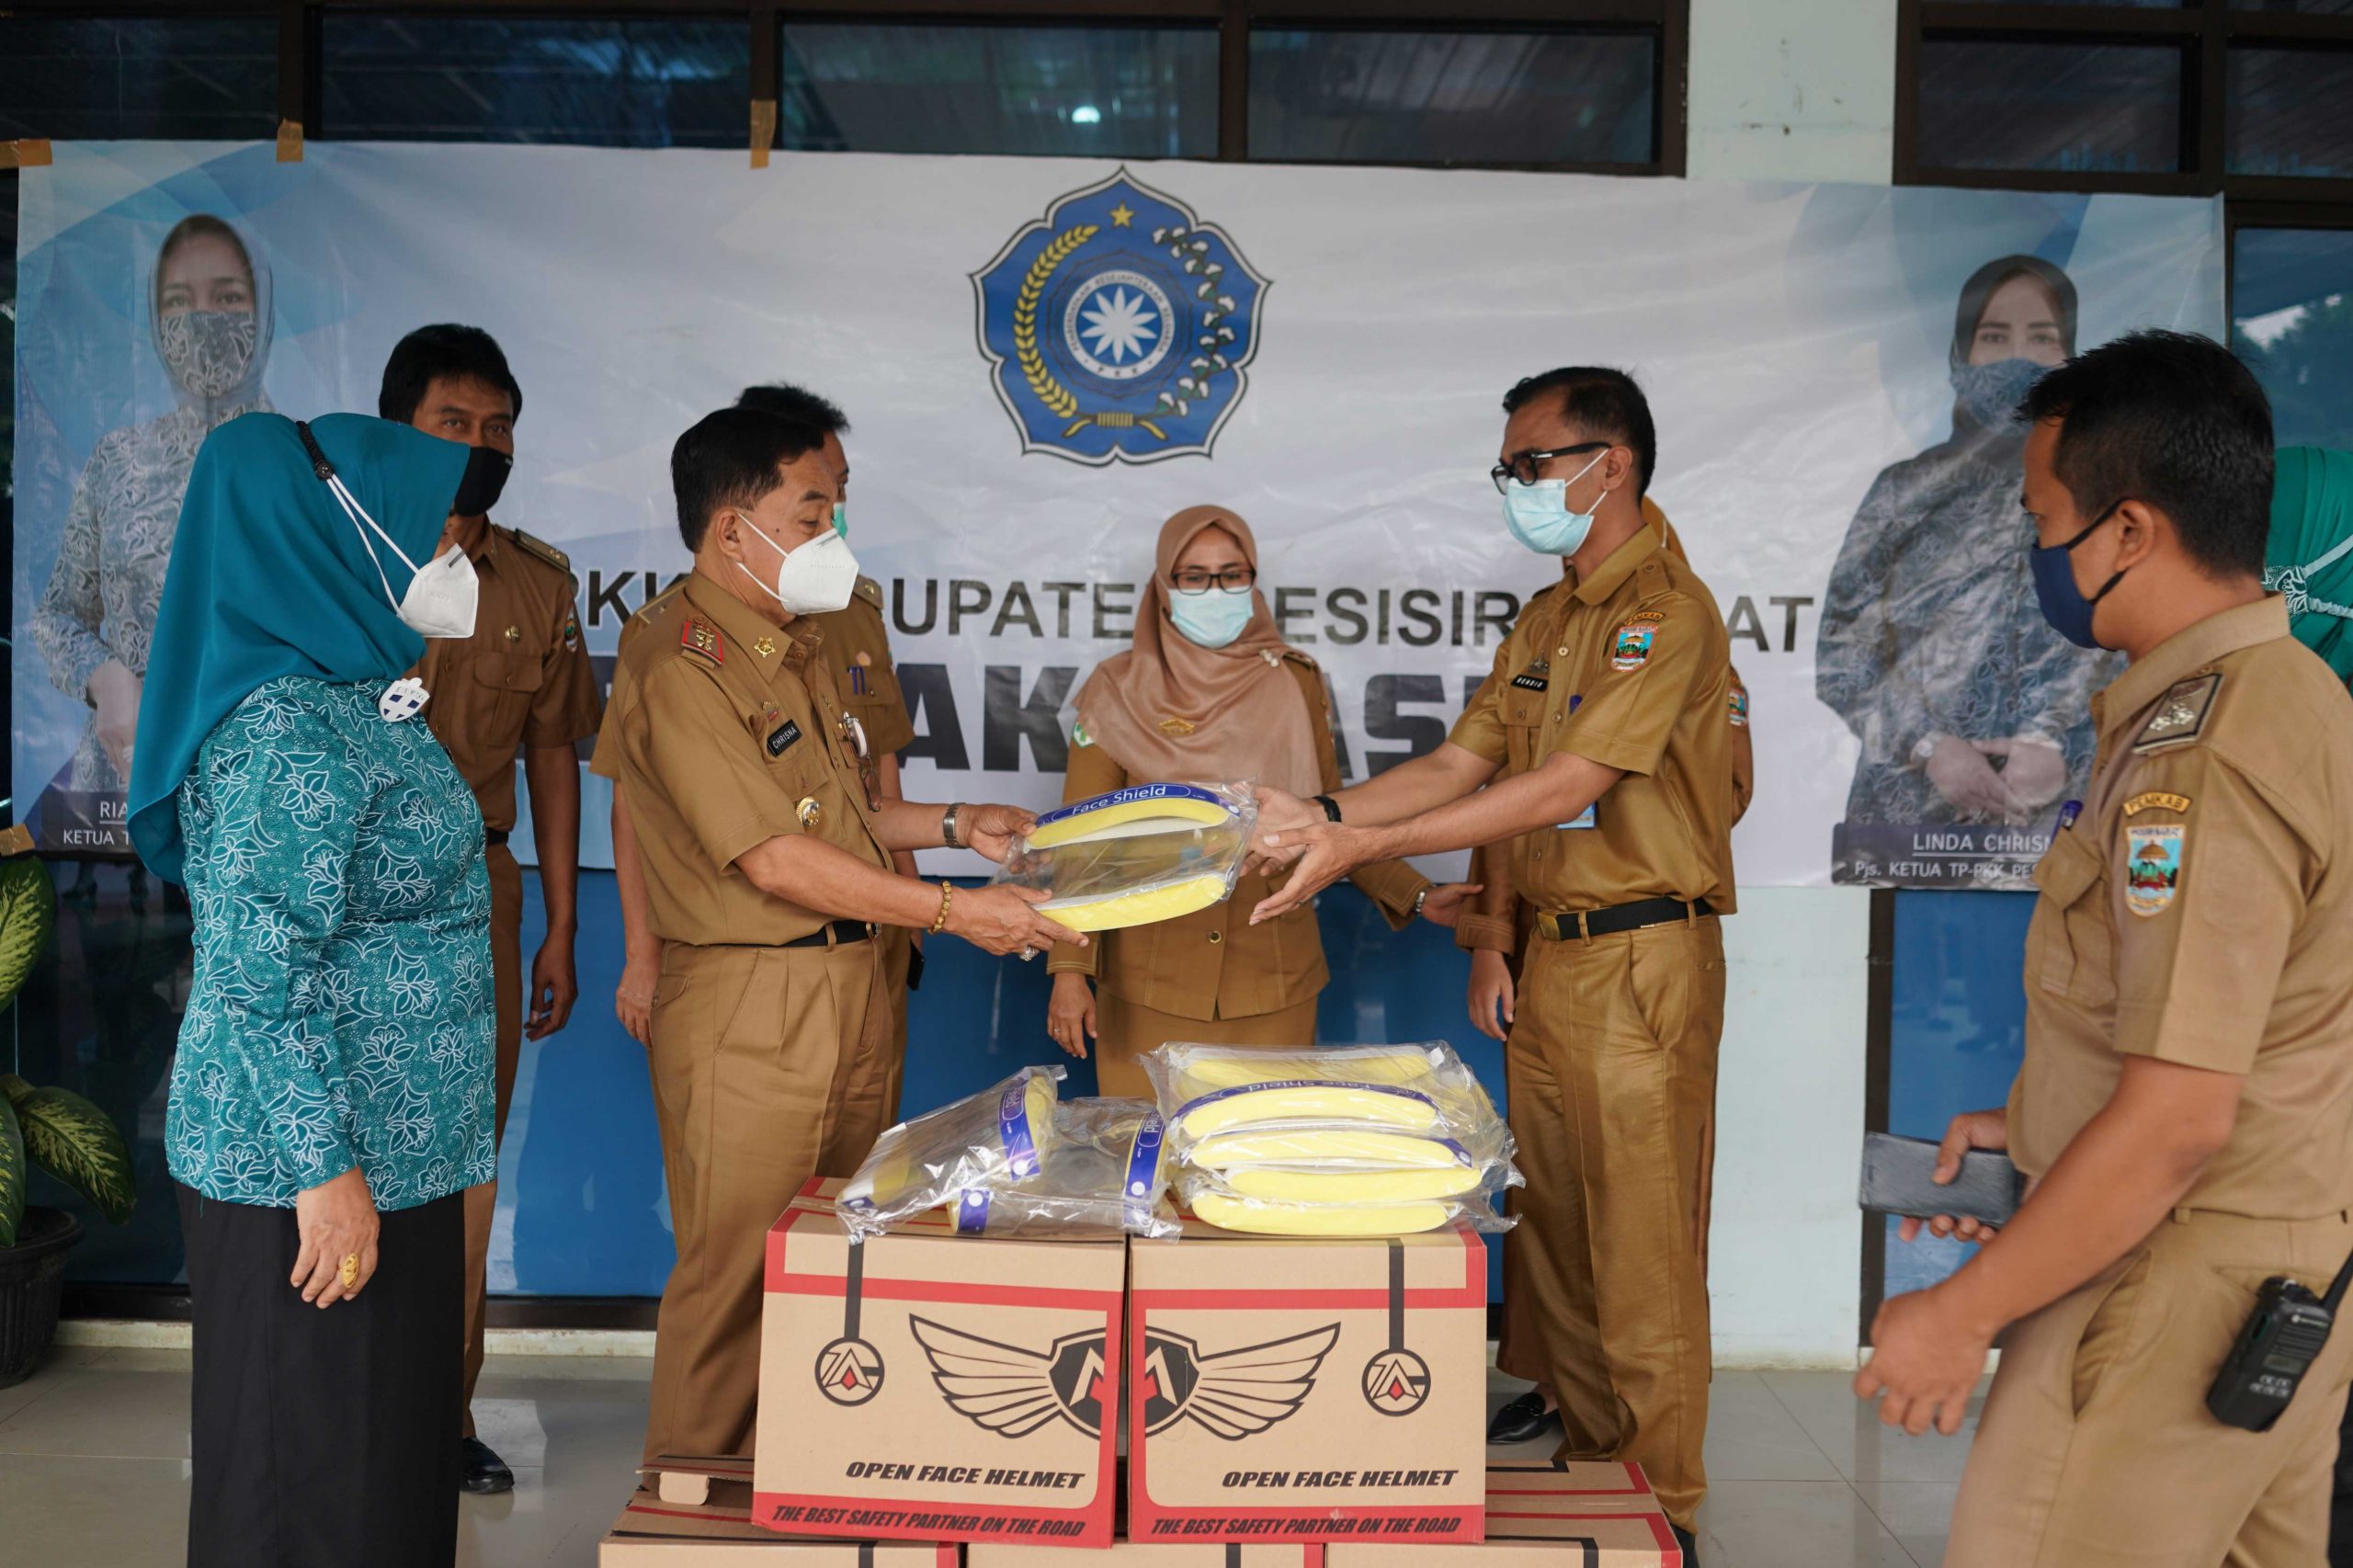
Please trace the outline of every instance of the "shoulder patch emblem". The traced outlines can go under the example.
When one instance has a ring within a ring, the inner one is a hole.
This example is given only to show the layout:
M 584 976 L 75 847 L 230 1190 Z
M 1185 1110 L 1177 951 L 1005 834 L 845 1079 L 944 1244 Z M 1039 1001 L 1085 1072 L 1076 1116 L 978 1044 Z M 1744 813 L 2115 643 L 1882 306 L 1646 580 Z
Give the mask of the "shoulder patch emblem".
M 1155 728 L 1173 738 L 1180 738 L 1195 733 L 1197 726 L 1192 722 L 1180 717 L 1171 716 L 1159 722 Z
M 2134 796 L 2126 801 L 2122 808 L 2125 816 L 2131 817 L 2149 810 L 2162 810 L 2182 814 L 2188 813 L 2192 804 L 2190 797 L 2172 792 L 2152 791 Z
M 2177 684 L 2167 691 L 2134 741 L 2133 751 L 2143 753 L 2193 741 L 2200 735 L 2222 680 L 2221 672 L 2213 672 Z
M 511 529 L 510 534 L 515 543 L 527 552 L 546 563 L 563 571 L 569 572 L 569 557 L 565 552 L 529 533 L 519 529 Z
M 1611 640 L 1610 657 L 1612 667 L 1620 672 L 1633 671 L 1646 665 L 1662 616 L 1651 619 L 1631 619 L 1618 628 Z
M 724 655 L 722 640 L 715 628 L 699 619 L 688 619 L 682 625 L 680 642 L 684 648 L 708 658 L 715 665 L 723 664 Z
M 1082 748 L 1092 746 L 1094 743 L 1083 722 L 1074 721 L 1071 731 L 1074 745 Z
M 857 596 L 865 599 L 880 610 L 884 601 L 880 583 L 870 576 L 861 575 L 857 579 L 855 589 Z
M 1744 685 L 1736 683 L 1730 687 L 1728 700 L 1728 722 L 1733 727 L 1745 728 L 1748 724 L 1749 710 L 1749 695 Z
M 1630 623 L 1663 623 L 1665 618 L 1663 612 L 1646 609 L 1636 611 L 1628 618 Z
M 2148 917 L 2159 915 L 2171 904 L 2177 892 L 2187 832 L 2185 824 L 2127 826 L 2126 902 L 2134 915 Z
M 568 611 L 563 633 L 563 642 L 566 652 L 576 651 L 580 645 L 580 635 L 576 611 Z

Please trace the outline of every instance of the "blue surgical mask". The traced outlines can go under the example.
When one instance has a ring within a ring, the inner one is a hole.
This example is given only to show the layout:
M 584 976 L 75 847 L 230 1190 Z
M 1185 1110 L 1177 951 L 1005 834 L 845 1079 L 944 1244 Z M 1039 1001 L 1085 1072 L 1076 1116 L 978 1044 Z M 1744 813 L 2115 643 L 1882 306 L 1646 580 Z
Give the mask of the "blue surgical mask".
M 2040 608 L 2048 623 L 2069 642 L 2086 650 L 2103 647 L 2094 635 L 2093 623 L 2097 605 L 2120 582 L 2125 571 L 2117 571 L 2097 594 L 2086 597 L 2076 585 L 2071 564 L 2071 551 L 2112 517 L 2120 501 L 2109 506 L 2076 536 L 2058 546 L 2030 548 L 2029 565 Z
M 1508 483 L 1504 498 L 1506 525 L 1513 537 L 1536 553 L 1563 557 L 1572 556 L 1582 547 L 1606 489 L 1595 496 L 1594 509 L 1580 514 L 1567 509 L 1566 487 L 1590 471 L 1608 453 L 1599 452 L 1576 474 L 1563 480 L 1540 480 L 1528 484 L 1514 479 Z
M 2023 358 L 2011 358 L 1987 363 L 1961 365 L 1951 368 L 1950 378 L 1960 411 L 1982 428 L 2003 429 L 2012 426 L 2017 406 L 2049 367 Z
M 1190 642 L 1206 649 L 1221 649 L 1233 642 L 1255 614 L 1254 591 L 1248 588 L 1230 590 L 1212 587 L 1199 594 L 1175 593 L 1170 596 L 1170 614 L 1178 631 Z

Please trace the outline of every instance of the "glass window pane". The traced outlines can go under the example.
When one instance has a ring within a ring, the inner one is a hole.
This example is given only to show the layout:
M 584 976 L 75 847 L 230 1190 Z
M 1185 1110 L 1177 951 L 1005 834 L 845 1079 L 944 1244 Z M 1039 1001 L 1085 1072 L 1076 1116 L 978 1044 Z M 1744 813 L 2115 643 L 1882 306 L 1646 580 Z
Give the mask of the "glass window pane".
M 1381 32 L 1326 30 L 1255 30 L 1250 37 L 1249 155 L 1256 159 L 1402 163 L 1644 164 L 1655 161 L 1657 40 L 1648 33 Z
M 745 146 L 749 133 L 749 42 L 741 21 L 542 19 L 341 15 L 330 10 L 323 19 L 323 132 L 335 139 L 561 142 L 631 146 Z
M 0 138 L 257 140 L 274 136 L 276 123 L 278 22 L 273 14 L 214 17 L 70 19 L 0 16 Z
M 2232 305 L 2234 347 L 2252 365 L 2271 399 L 2279 443 L 2353 447 L 2353 230 L 2298 230 L 2239 228 L 2234 244 Z
M 2227 171 L 2234 174 L 2327 176 L 2353 176 L 2353 50 L 2239 47 L 2230 51 L 2227 73 Z
M 2181 166 L 2183 51 L 2178 46 L 1988 41 L 1931 39 L 1922 44 L 1917 157 L 1924 167 L 2121 173 L 2177 172 Z
M 780 122 L 783 146 L 801 150 L 1131 157 L 1212 157 L 1217 152 L 1217 36 L 1209 28 L 952 26 L 932 27 L 810 23 L 785 26 Z

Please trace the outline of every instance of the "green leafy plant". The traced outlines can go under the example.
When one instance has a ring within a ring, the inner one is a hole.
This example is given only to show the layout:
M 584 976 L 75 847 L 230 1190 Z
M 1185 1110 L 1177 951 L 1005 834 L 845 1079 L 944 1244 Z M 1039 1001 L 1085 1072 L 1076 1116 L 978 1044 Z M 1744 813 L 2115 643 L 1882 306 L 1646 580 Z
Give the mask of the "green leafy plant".
M 26 1205 L 29 1169 L 40 1168 L 75 1190 L 113 1223 L 127 1220 L 135 1199 L 131 1153 L 122 1134 L 107 1115 L 85 1097 L 56 1086 L 39 1087 L 12 1074 L 0 1074 L 0 1247 L 14 1246 Z M 12 1002 L 51 937 L 55 919 L 55 890 L 46 866 L 31 856 L 0 861 L 0 1008 Z

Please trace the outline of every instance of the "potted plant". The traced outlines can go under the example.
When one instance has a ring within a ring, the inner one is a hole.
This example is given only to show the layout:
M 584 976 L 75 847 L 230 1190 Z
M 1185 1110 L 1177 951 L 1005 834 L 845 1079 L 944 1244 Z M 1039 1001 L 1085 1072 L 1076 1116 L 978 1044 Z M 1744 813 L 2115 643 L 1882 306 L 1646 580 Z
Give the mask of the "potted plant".
M 134 1186 L 129 1148 L 112 1120 L 84 1097 L 59 1087 L 37 1087 L 13 1074 L 0 1074 L 0 1389 L 28 1378 L 54 1337 L 67 1251 L 82 1235 L 81 1222 L 68 1211 L 27 1204 L 29 1170 L 43 1170 L 80 1194 L 113 1223 L 123 1222 L 133 1206 Z M 45 864 L 29 856 L 0 861 L 0 1009 L 12 1002 L 51 935 L 55 908 L 54 887 Z

